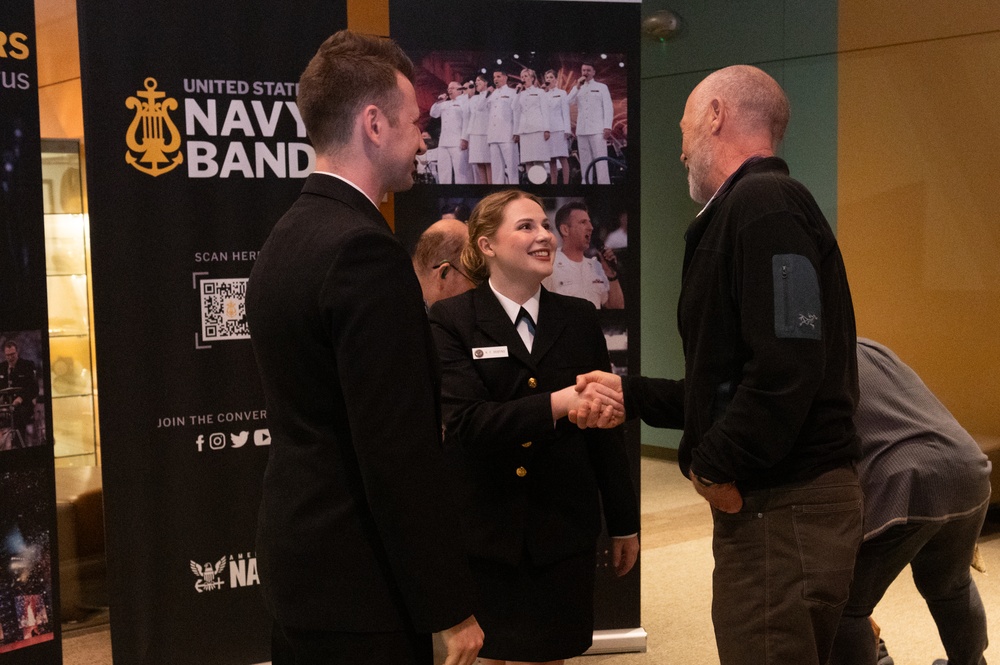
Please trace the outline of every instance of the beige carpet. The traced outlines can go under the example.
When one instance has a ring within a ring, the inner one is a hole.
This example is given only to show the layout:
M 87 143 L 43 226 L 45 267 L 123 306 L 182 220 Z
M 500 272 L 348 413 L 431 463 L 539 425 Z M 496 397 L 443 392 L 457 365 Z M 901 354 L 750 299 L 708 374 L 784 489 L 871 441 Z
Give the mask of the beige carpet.
M 707 507 L 677 470 L 676 463 L 650 458 L 642 458 L 642 624 L 649 635 L 646 653 L 592 656 L 573 659 L 570 665 L 718 665 L 710 618 L 712 557 L 711 550 L 711 516 Z M 897 665 L 928 665 L 944 654 L 933 623 L 908 573 L 904 572 L 892 586 L 874 614 Z M 1000 641 L 996 628 L 1000 619 L 1000 526 L 995 515 L 990 515 L 979 547 L 991 574 L 972 573 L 986 605 L 994 640 Z M 83 634 L 64 639 L 65 665 L 112 665 L 108 630 Z M 987 661 L 1000 662 L 1000 647 L 995 644 L 986 652 Z
M 694 491 L 673 462 L 642 458 L 642 623 L 649 635 L 646 653 L 583 657 L 569 661 L 573 665 L 718 665 L 718 660 L 711 623 L 711 575 L 713 566 L 711 548 L 711 516 L 707 506 Z M 874 615 L 896 665 L 930 665 L 934 659 L 945 657 L 936 629 L 923 601 L 917 592 L 907 569 L 892 585 Z M 991 574 L 984 575 L 974 571 L 973 575 L 985 604 L 994 641 L 1000 640 L 1000 559 L 1000 523 L 991 514 L 980 540 L 981 553 Z M 1000 647 L 993 643 L 986 653 L 987 662 L 1000 662 Z

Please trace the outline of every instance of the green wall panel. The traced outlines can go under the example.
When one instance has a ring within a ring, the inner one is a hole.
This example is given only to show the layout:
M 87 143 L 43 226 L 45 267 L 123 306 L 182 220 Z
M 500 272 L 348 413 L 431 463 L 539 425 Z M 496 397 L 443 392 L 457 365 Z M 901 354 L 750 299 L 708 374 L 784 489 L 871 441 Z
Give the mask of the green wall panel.
M 713 70 L 731 64 L 777 60 L 782 58 L 783 0 L 653 0 L 642 3 L 644 16 L 660 9 L 671 9 L 682 18 L 682 29 L 677 36 L 664 42 L 646 40 L 643 52 L 643 76 L 660 76 L 696 71 Z
M 793 114 L 782 153 L 790 163 L 792 174 L 811 189 L 833 225 L 836 218 L 837 137 L 837 70 L 836 66 L 837 0 L 714 0 L 709 2 L 648 0 L 643 3 L 643 16 L 668 7 L 682 17 L 682 31 L 678 37 L 662 42 L 648 39 L 643 40 L 641 106 L 642 208 L 642 375 L 675 378 L 683 376 L 684 361 L 675 321 L 686 228 L 700 208 L 689 198 L 685 171 L 679 160 L 681 140 L 679 123 L 688 94 L 710 71 L 733 64 L 756 64 L 776 78 L 788 93 Z M 674 448 L 679 444 L 679 432 L 642 426 L 642 444 Z
M 790 99 L 791 119 L 784 143 L 783 156 L 789 163 L 792 175 L 808 187 L 835 231 L 837 227 L 837 140 L 838 122 L 837 55 L 830 55 L 792 60 L 783 63 L 783 79 L 779 79 Z

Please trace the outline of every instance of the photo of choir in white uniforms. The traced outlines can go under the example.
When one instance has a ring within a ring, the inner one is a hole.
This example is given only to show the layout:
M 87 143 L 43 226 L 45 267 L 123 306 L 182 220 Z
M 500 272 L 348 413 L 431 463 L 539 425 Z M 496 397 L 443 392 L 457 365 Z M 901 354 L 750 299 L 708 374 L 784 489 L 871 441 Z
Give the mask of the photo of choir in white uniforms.
M 499 57 L 479 52 L 431 51 L 413 59 L 420 73 L 415 80 L 422 113 L 422 128 L 429 133 L 434 150 L 424 159 L 435 162 L 430 169 L 434 177 L 420 179 L 417 183 L 497 185 L 562 184 L 608 185 L 624 183 L 627 176 L 627 96 L 628 68 L 619 54 L 510 54 Z

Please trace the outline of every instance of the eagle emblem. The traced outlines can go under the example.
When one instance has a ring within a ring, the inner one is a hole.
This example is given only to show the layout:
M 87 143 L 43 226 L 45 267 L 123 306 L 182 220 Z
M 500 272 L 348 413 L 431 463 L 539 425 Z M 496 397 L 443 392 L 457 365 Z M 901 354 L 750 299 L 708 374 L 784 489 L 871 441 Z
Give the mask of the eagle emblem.
M 190 561 L 190 567 L 195 576 L 199 578 L 195 585 L 196 590 L 200 593 L 205 591 L 209 591 L 219 589 L 224 586 L 224 582 L 219 576 L 221 572 L 225 569 L 227 562 L 226 558 L 222 557 L 213 566 L 210 562 L 206 562 L 203 566 L 194 561 Z

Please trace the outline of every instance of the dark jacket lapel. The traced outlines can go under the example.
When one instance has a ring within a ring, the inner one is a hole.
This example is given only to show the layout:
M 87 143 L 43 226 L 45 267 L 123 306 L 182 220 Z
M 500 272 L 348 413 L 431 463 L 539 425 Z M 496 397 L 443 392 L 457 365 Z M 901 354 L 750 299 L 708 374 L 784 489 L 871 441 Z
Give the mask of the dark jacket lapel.
M 485 281 L 477 287 L 474 296 L 477 328 L 500 345 L 505 345 L 510 356 L 516 357 L 532 369 L 537 369 L 536 363 L 529 354 L 521 338 L 506 312 L 497 299 L 487 281 Z
M 536 332 L 532 347 L 531 356 L 534 363 L 539 363 L 560 337 L 567 323 L 565 312 L 560 301 L 542 286 L 540 297 L 539 319 L 536 323 Z

